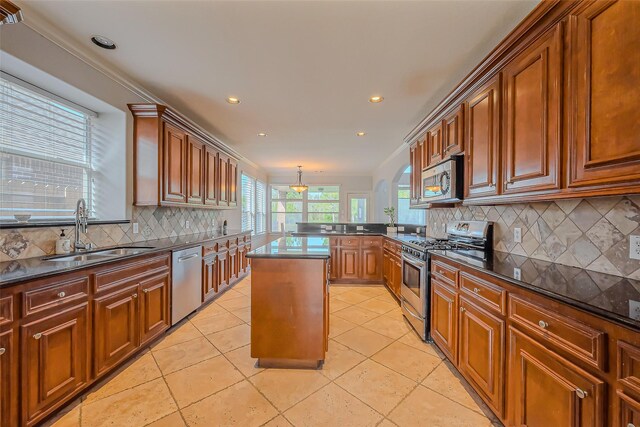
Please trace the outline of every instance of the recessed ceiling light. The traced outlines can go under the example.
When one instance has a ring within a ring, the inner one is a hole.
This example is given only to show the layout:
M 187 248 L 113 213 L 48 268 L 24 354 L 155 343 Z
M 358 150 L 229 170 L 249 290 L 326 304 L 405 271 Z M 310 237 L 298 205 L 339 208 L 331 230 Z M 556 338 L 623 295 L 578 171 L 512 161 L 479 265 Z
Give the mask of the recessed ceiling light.
M 261 132 L 257 134 L 257 136 L 262 137 L 266 137 L 267 135 L 267 133 Z
M 240 100 L 238 98 L 234 97 L 227 97 L 226 100 L 229 104 L 239 104 L 240 102 Z
M 383 101 L 385 99 L 381 96 L 377 95 L 369 98 L 369 102 L 372 103 L 379 103 Z
M 116 45 L 113 41 L 106 37 L 99 35 L 95 35 L 91 37 L 91 41 L 96 45 L 104 49 L 111 50 L 116 49 Z
M 364 136 L 367 134 L 364 132 L 357 132 L 356 135 L 360 137 Z

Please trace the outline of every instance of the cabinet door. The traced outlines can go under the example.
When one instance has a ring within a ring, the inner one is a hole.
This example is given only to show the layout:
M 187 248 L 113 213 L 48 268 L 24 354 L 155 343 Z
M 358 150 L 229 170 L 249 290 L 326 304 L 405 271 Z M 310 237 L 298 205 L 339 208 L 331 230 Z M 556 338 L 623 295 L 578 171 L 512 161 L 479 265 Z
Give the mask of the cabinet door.
M 225 288 L 229 284 L 229 280 L 230 276 L 229 277 L 228 258 L 228 253 L 225 249 L 225 251 L 218 254 L 217 262 L 218 276 L 217 274 L 218 292 Z
M 562 45 L 562 28 L 560 23 L 533 44 L 524 50 L 503 69 L 504 87 L 503 97 L 504 117 L 503 160 L 504 160 L 502 193 L 506 194 L 545 190 L 559 189 L 561 176 L 560 148 L 561 136 Z
M 435 126 L 430 129 L 427 135 L 428 166 L 434 165 L 442 160 L 443 148 L 443 127 L 441 122 Z
M 617 389 L 618 401 L 620 410 L 618 426 L 623 427 L 631 427 L 640 426 L 640 402 L 634 399 L 622 391 Z
M 202 279 L 203 283 L 203 302 L 214 295 L 218 292 L 219 282 L 219 269 L 218 256 L 216 255 L 211 257 L 203 259 L 203 275 Z
M 205 187 L 204 178 L 204 168 L 205 148 L 204 144 L 192 136 L 188 136 L 187 167 L 187 202 L 196 205 L 202 205 L 204 202 Z
M 204 166 L 205 170 L 204 181 L 204 201 L 205 205 L 217 205 L 218 201 L 218 186 L 219 164 L 218 152 L 206 146 L 205 153 L 205 159 Z
M 561 426 L 576 427 L 592 427 L 601 426 L 605 424 L 604 395 L 605 384 L 600 380 L 567 361 L 535 342 L 519 331 L 510 326 L 510 362 L 508 376 L 510 380 L 509 396 L 514 396 L 515 425 L 533 427 Z
M 461 153 L 464 149 L 464 125 L 463 127 L 464 109 L 462 105 L 445 117 L 443 128 L 443 151 L 442 158 L 447 158 L 454 154 Z
M 436 280 L 432 280 L 431 317 L 431 334 L 434 341 L 447 357 L 455 364 L 457 364 L 457 341 L 458 331 L 456 294 L 445 285 L 440 283 Z
M 90 353 L 88 323 L 88 304 L 85 303 L 71 309 L 25 324 L 21 327 L 22 397 L 22 419 L 25 424 L 32 425 L 54 409 L 56 404 L 85 386 L 89 378 L 89 357 Z
M 504 397 L 504 366 L 505 350 L 504 346 L 505 332 L 505 321 L 491 314 L 464 297 L 460 295 L 459 306 L 459 369 L 476 387 L 500 417 L 503 417 Z
M 167 123 L 164 124 L 163 157 L 163 188 L 162 193 L 163 197 L 162 201 L 178 203 L 185 203 L 187 199 L 187 177 L 186 173 L 187 137 L 183 131 Z
M 500 79 L 499 74 L 470 96 L 465 104 L 466 139 L 465 144 L 466 161 L 465 168 L 465 197 L 469 198 L 496 195 L 497 191 L 499 156 L 498 152 L 500 133 L 499 125 L 500 121 Z
M 384 249 L 383 254 L 383 279 L 384 283 L 388 286 L 390 286 L 390 274 L 391 270 L 390 261 L 390 255 L 388 251 Z
M 359 249 L 340 248 L 340 277 L 342 280 L 355 279 L 359 279 Z
M 219 159 L 218 163 L 219 167 L 218 178 L 218 204 L 221 206 L 228 206 L 230 199 L 229 171 L 229 158 L 223 154 L 219 154 Z
M 94 372 L 96 377 L 101 375 L 113 366 L 124 359 L 137 348 L 140 341 L 139 332 L 138 288 L 137 283 L 135 285 L 95 299 L 94 304 Z
M 10 330 L 0 334 L 0 425 L 5 426 L 12 426 L 17 425 L 17 407 L 18 388 L 16 382 L 16 370 L 18 365 L 15 359 L 13 336 L 13 332 Z
M 235 279 L 237 278 L 238 274 L 238 247 L 233 247 L 229 249 L 228 256 L 228 266 L 229 280 L 230 278 L 229 285 Z
M 361 256 L 362 266 L 362 272 L 361 277 L 363 280 L 374 281 L 380 281 L 382 277 L 381 252 L 379 248 L 363 248 Z
M 171 323 L 170 316 L 169 293 L 169 285 L 170 281 L 169 274 L 165 273 L 144 280 L 140 282 L 141 299 L 140 310 L 140 346 L 156 337 L 170 327 Z
M 572 13 L 569 20 L 572 45 L 572 59 L 570 63 L 570 106 L 567 117 L 573 119 L 567 122 L 573 125 L 569 135 L 570 157 L 570 172 L 569 183 L 570 187 L 635 184 L 640 180 L 640 110 L 637 105 L 640 94 L 640 19 L 640 1 L 600 1 L 596 2 L 586 2 Z
M 238 178 L 237 163 L 234 159 L 229 159 L 228 168 L 228 172 L 229 202 L 229 206 L 237 206 L 237 186 Z
M 330 280 L 335 280 L 339 279 L 340 275 L 339 259 L 338 248 L 332 244 L 330 247 L 331 260 L 330 258 Z
M 396 297 L 400 298 L 401 293 L 402 275 L 402 266 L 401 261 L 398 257 L 393 257 L 391 261 L 393 270 L 393 285 L 392 290 L 396 296 Z
M 420 154 L 417 150 L 417 142 L 414 142 L 410 147 L 410 164 L 411 168 L 410 181 L 410 205 L 415 205 L 417 202 L 417 194 L 419 194 L 415 185 L 415 176 L 417 171 L 417 167 L 418 163 L 417 158 Z

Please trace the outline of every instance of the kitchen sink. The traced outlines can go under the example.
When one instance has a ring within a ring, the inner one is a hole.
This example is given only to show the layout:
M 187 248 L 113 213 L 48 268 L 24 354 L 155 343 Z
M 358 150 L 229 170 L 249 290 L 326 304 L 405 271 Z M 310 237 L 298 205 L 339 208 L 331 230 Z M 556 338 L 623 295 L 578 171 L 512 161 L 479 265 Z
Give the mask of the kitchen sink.
M 130 255 L 140 253 L 147 250 L 152 249 L 152 247 L 120 247 L 122 248 L 117 248 L 106 250 L 102 250 L 93 253 L 99 255 L 115 256 L 122 255 Z
M 65 256 L 61 257 L 51 258 L 47 259 L 47 261 L 58 262 L 79 262 L 86 261 L 103 260 L 111 258 L 109 255 L 102 255 L 95 253 L 91 253 L 89 254 L 85 254 Z
M 119 256 L 128 255 L 134 255 L 154 248 L 147 246 L 140 246 L 138 247 L 128 246 L 103 250 L 99 250 L 94 252 L 79 254 L 75 254 L 64 256 L 57 256 L 46 258 L 47 261 L 58 262 L 78 262 L 89 261 L 104 260 Z

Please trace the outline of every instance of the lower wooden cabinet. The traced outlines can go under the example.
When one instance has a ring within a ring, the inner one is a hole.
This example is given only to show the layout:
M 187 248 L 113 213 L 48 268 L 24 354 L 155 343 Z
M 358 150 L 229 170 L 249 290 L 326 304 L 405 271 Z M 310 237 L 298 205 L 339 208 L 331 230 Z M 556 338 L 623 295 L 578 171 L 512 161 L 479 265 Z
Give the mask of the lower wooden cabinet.
M 202 282 L 203 291 L 202 300 L 205 301 L 217 294 L 219 290 L 220 282 L 220 273 L 219 258 L 218 254 L 212 254 L 203 258 L 203 267 Z
M 498 415 L 503 416 L 504 410 L 504 391 L 505 387 L 504 362 L 505 355 L 504 342 L 506 322 L 463 296 L 459 297 L 459 349 L 458 366 L 461 372 L 475 384 L 477 389 L 484 395 L 486 401 Z
M 17 371 L 17 364 L 15 358 L 15 352 L 14 335 L 12 329 L 4 332 L 0 333 L 0 425 L 5 426 L 12 426 L 17 425 L 14 421 L 17 417 L 16 375 Z
M 349 236 L 347 237 L 330 237 L 329 242 L 331 254 L 330 280 L 335 282 L 374 283 L 381 283 L 383 279 L 382 237 L 378 236 Z
M 509 332 L 510 358 L 510 396 L 518 396 L 513 400 L 515 425 L 535 427 L 556 426 L 578 427 L 583 426 L 604 426 L 604 397 L 605 386 L 604 382 L 537 343 L 519 331 L 511 327 Z
M 619 423 L 620 427 L 632 427 L 640 426 L 640 401 L 634 399 L 622 391 L 618 390 L 617 394 L 619 405 Z
M 20 329 L 21 339 L 21 368 L 22 418 L 24 425 L 34 425 L 51 411 L 56 403 L 84 387 L 89 380 L 89 342 L 89 303 L 84 303 L 70 309 L 22 325 Z
M 340 275 L 339 256 L 338 247 L 333 245 L 330 240 L 330 267 L 329 265 L 330 270 L 329 277 L 330 281 L 334 281 L 338 279 Z
M 359 249 L 355 248 L 340 248 L 339 251 L 340 263 L 339 261 L 340 269 L 340 279 L 345 280 L 358 280 L 360 273 L 360 253 Z
M 402 280 L 402 267 L 400 255 L 401 245 L 390 240 L 385 240 L 382 258 L 383 259 L 382 266 L 383 281 L 397 298 L 400 299 L 400 292 Z
M 140 303 L 139 320 L 140 318 L 140 345 L 143 345 L 152 340 L 171 326 L 169 297 L 170 291 L 170 281 L 169 272 L 151 277 L 140 282 L 139 288 L 141 292 L 139 297 Z
M 457 334 L 458 330 L 457 321 L 458 317 L 457 312 L 456 293 L 446 285 L 440 283 L 436 280 L 432 280 L 431 285 L 432 289 L 431 300 L 431 335 L 434 341 L 443 352 L 453 363 L 457 363 L 457 353 L 458 339 Z
M 361 256 L 362 265 L 361 278 L 364 280 L 378 282 L 382 280 L 382 264 L 380 261 L 382 251 L 380 247 L 373 247 L 369 248 L 363 248 L 361 252 L 362 258 Z

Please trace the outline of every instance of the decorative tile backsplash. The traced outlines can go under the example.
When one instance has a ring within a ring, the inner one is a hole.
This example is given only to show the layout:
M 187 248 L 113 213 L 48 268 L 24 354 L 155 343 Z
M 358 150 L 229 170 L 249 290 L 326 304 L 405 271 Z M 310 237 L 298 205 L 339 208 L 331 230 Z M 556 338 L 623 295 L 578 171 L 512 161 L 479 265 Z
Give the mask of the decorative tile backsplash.
M 191 234 L 216 230 L 222 224 L 224 212 L 217 210 L 211 210 L 157 207 L 133 207 L 132 222 L 125 224 L 97 225 L 89 225 L 87 234 L 80 238 L 85 242 L 90 242 L 97 247 L 103 247 Z M 0 230 L 0 261 L 6 261 L 51 255 L 55 253 L 55 243 L 60 233 L 61 228 L 65 229 L 66 235 L 73 239 L 73 226 L 63 227 L 11 229 Z M 139 233 L 134 235 L 132 225 L 136 221 L 139 225 Z M 188 229 L 184 228 L 187 220 L 190 224 Z
M 453 220 L 486 220 L 494 222 L 494 250 L 515 254 L 635 279 L 640 279 L 640 261 L 629 259 L 629 235 L 640 235 L 640 196 L 614 197 L 561 200 L 550 202 L 488 206 L 478 206 L 431 209 L 427 211 L 427 234 L 443 238 L 444 232 L 443 224 Z M 514 228 L 521 228 L 522 242 L 517 244 L 513 239 Z

